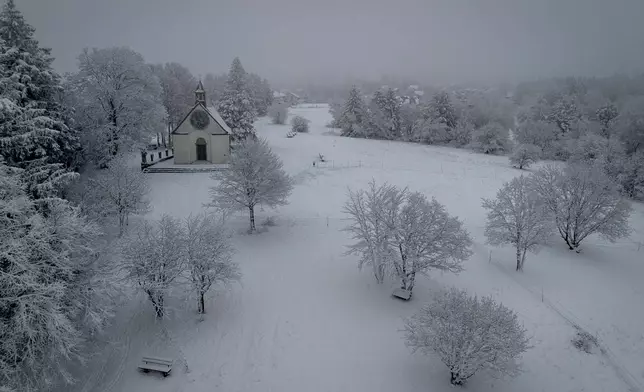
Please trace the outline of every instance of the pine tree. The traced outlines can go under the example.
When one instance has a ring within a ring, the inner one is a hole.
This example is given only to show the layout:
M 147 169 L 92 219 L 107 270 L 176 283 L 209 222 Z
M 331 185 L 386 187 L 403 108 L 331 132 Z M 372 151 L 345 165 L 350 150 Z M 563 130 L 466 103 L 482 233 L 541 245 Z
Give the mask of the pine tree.
M 342 110 L 342 112 L 338 120 L 338 124 L 342 130 L 342 135 L 350 137 L 364 137 L 366 134 L 365 126 L 367 122 L 367 111 L 359 89 L 354 85 L 351 89 L 347 100 Z
M 33 38 L 34 28 L 26 22 L 12 0 L 8 0 L 0 13 L 0 94 L 0 154 L 9 165 L 26 169 L 28 192 L 34 197 L 48 197 L 45 193 L 36 189 L 44 185 L 56 194 L 64 182 L 74 175 L 64 175 L 68 168 L 75 168 L 77 152 L 79 148 L 78 138 L 65 124 L 65 112 L 61 102 L 62 94 L 61 77 L 52 68 L 53 59 L 49 49 L 39 47 L 38 41 Z
M 400 139 L 401 135 L 401 104 L 394 90 L 390 88 L 385 91 L 386 92 L 376 91 L 374 95 L 372 104 L 374 113 L 372 121 L 379 134 L 379 137 L 392 140 Z
M 229 73 L 225 91 L 218 105 L 217 109 L 221 116 L 233 132 L 233 140 L 243 140 L 250 136 L 255 137 L 254 122 L 256 118 L 256 114 L 253 101 L 247 83 L 247 74 L 243 67 L 239 58 L 235 58 L 232 63 Z
M 442 91 L 436 94 L 435 94 L 427 109 L 425 116 L 435 122 L 443 124 L 452 129 L 456 128 L 457 122 L 457 115 L 454 107 L 447 92 Z

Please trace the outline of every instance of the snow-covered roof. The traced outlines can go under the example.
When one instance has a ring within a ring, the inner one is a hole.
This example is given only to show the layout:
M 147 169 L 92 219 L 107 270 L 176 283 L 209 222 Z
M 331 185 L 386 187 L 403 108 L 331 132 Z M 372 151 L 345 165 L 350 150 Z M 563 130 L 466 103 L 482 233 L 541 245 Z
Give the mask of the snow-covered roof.
M 419 88 L 419 86 L 417 85 L 410 85 L 409 88 L 411 90 L 418 90 Z
M 273 91 L 273 97 L 275 98 L 279 98 L 287 96 L 283 93 L 277 91 Z
M 418 91 L 414 91 L 414 94 L 418 96 L 422 96 L 424 95 L 424 91 L 420 90 L 416 90 Z
M 232 130 L 230 128 L 222 118 L 218 112 L 215 107 L 208 107 L 207 110 L 209 113 L 215 120 L 228 134 L 232 134 Z

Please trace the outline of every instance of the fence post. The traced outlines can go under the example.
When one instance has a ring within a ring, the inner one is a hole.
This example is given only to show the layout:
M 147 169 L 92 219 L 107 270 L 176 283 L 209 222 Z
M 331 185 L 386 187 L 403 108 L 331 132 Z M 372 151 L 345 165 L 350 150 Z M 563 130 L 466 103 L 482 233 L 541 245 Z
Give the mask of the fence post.
M 491 263 L 492 250 L 490 250 L 489 253 L 489 258 L 488 262 Z
M 543 304 L 544 300 L 544 291 L 542 286 L 541 295 L 541 301 Z

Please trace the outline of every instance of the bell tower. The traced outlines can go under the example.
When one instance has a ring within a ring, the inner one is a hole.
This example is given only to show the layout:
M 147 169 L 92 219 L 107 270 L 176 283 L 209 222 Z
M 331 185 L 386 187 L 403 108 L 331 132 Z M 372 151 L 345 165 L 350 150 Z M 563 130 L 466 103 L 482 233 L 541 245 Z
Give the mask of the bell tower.
M 205 108 L 206 106 L 206 93 L 202 83 L 200 79 L 197 88 L 195 91 L 195 104 L 199 104 L 200 102 Z

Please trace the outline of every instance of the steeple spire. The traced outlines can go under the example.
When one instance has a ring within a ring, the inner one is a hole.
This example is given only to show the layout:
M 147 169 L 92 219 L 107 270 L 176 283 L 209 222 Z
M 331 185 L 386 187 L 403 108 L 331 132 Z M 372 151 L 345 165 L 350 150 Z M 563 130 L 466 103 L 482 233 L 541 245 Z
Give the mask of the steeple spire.
M 206 93 L 202 83 L 200 79 L 197 87 L 195 91 L 195 103 L 197 104 L 201 103 L 205 108 L 206 106 Z

